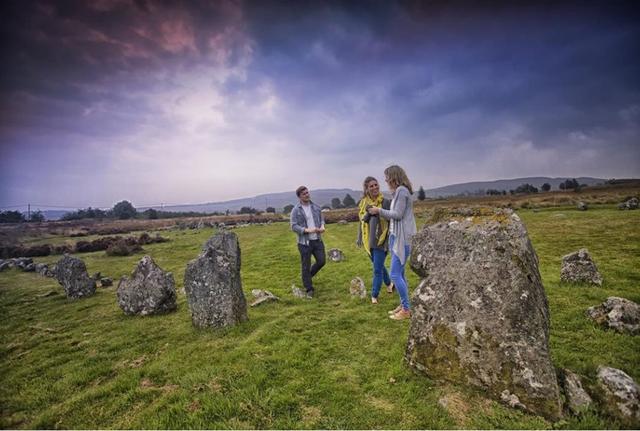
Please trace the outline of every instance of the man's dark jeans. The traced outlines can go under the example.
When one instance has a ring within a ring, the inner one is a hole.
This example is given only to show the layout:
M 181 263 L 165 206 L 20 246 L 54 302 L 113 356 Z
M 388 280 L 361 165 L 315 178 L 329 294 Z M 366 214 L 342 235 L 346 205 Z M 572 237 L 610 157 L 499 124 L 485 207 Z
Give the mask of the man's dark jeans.
M 298 248 L 301 256 L 301 262 L 302 282 L 307 292 L 313 292 L 312 278 L 325 264 L 325 249 L 322 240 L 310 240 L 308 245 L 298 244 Z M 315 263 L 311 267 L 311 256 L 313 255 L 315 259 Z

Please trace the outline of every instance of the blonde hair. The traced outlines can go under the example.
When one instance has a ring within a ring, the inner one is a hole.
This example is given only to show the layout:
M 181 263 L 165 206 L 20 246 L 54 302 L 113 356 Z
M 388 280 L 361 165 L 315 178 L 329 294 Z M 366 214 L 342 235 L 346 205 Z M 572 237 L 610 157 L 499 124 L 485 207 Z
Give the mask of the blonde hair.
M 367 176 L 364 180 L 363 185 L 363 196 L 368 196 L 370 199 L 371 197 L 368 193 L 368 183 L 372 182 L 370 181 L 376 181 L 377 183 L 377 179 L 371 176 Z
M 392 165 L 384 170 L 385 176 L 389 183 L 393 182 L 396 188 L 400 186 L 404 186 L 408 189 L 411 194 L 413 194 L 412 185 L 405 172 L 400 166 L 396 165 Z

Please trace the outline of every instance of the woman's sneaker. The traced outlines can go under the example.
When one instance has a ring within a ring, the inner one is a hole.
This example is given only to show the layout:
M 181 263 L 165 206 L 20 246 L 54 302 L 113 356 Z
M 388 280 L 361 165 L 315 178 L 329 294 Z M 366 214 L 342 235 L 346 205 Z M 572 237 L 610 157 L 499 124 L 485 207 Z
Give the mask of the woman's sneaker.
M 402 320 L 409 319 L 411 316 L 411 312 L 408 310 L 401 309 L 401 310 L 394 314 L 389 316 L 390 319 L 395 320 Z
M 388 311 L 389 316 L 390 315 L 393 315 L 402 310 L 402 306 L 400 305 L 395 308 L 395 309 Z

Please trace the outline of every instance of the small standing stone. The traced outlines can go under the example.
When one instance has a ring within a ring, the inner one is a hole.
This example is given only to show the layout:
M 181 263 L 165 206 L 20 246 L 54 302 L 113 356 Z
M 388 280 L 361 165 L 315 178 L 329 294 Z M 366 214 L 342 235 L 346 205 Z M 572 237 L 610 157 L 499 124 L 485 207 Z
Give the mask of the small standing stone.
M 350 295 L 359 297 L 362 299 L 366 298 L 367 294 L 367 290 L 364 282 L 361 277 L 356 277 L 351 280 L 350 285 Z
M 172 273 L 163 271 L 153 260 L 150 256 L 144 256 L 139 262 L 130 277 L 123 276 L 120 281 L 116 292 L 119 305 L 126 315 L 147 315 L 168 313 L 177 310 L 175 283 Z
M 291 288 L 293 296 L 297 298 L 305 299 L 307 296 L 305 292 L 301 289 L 295 286 L 295 284 L 293 284 Z
M 588 317 L 606 328 L 612 329 L 621 333 L 627 333 L 631 335 L 636 335 L 640 334 L 640 305 L 632 301 L 618 297 L 610 297 L 600 305 L 591 307 L 586 312 Z
M 335 248 L 328 250 L 328 255 L 330 260 L 334 262 L 340 262 L 344 260 L 344 255 L 342 251 L 336 248 Z
M 586 211 L 588 208 L 587 204 L 584 202 L 581 201 L 577 203 L 577 209 L 581 211 Z
M 55 275 L 57 280 L 63 288 L 68 298 L 73 299 L 78 299 L 93 295 L 96 289 L 96 285 L 95 280 L 91 279 L 88 274 L 85 263 L 79 259 L 65 254 L 56 265 Z
M 193 325 L 198 328 L 231 326 L 248 320 L 246 300 L 243 293 L 240 274 L 241 258 L 241 252 L 237 236 L 234 232 L 221 231 L 209 239 L 205 245 L 201 254 L 187 265 L 184 281 L 186 295 L 191 311 Z
M 100 279 L 101 287 L 109 287 L 113 285 L 113 281 L 112 278 L 108 277 L 103 277 Z
M 631 377 L 621 370 L 609 367 L 599 366 L 597 372 L 597 383 L 600 398 L 605 409 L 610 415 L 616 418 L 626 426 L 638 428 L 640 425 L 640 387 Z
M 270 292 L 271 291 L 257 289 L 253 289 L 252 294 L 255 299 L 249 306 L 253 307 L 257 306 L 266 302 L 279 301 L 279 298 Z
M 580 377 L 566 368 L 561 371 L 561 383 L 563 387 L 566 399 L 568 409 L 574 414 L 578 414 L 584 411 L 590 407 L 592 403 L 592 399 L 584 389 L 583 389 Z
M 578 251 L 564 256 L 563 255 L 560 279 L 564 282 L 575 283 L 579 283 L 584 282 L 600 286 L 602 285 L 602 277 L 599 272 L 588 251 L 585 247 Z

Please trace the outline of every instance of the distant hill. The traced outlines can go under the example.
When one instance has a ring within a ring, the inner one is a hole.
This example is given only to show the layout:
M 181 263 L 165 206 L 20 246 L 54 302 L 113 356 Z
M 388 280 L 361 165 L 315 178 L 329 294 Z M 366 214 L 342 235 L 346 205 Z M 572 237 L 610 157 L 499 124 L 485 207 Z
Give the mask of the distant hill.
M 483 195 L 485 191 L 490 189 L 507 191 L 514 190 L 519 186 L 526 183 L 530 184 L 540 189 L 545 182 L 551 184 L 551 190 L 559 190 L 558 186 L 566 180 L 573 178 L 563 177 L 552 178 L 548 177 L 523 177 L 525 178 L 506 179 L 482 182 L 472 182 L 456 184 L 425 190 L 426 197 L 444 197 L 469 194 L 478 194 L 481 190 Z M 606 179 L 587 177 L 579 177 L 575 178 L 579 184 L 585 184 L 589 186 L 605 183 Z
M 283 192 L 257 195 L 257 196 L 226 201 L 197 204 L 192 204 L 165 206 L 161 209 L 165 211 L 180 212 L 194 211 L 210 213 L 213 212 L 237 211 L 244 207 L 251 207 L 263 211 L 268 207 L 274 207 L 279 213 L 286 205 L 295 204 L 298 200 L 294 191 Z M 321 206 L 330 205 L 333 198 L 338 198 L 342 201 L 348 193 L 357 201 L 361 198 L 362 192 L 346 188 L 344 189 L 326 189 L 310 190 L 312 201 Z M 148 208 L 138 208 L 139 211 L 143 211 Z M 160 211 L 161 207 L 152 207 Z
M 298 200 L 294 191 L 263 194 L 257 196 L 218 202 L 166 206 L 162 207 L 157 206 L 153 209 L 175 212 L 198 212 L 207 213 L 231 211 L 235 212 L 244 207 L 250 207 L 263 211 L 268 207 L 274 207 L 279 213 L 287 204 L 295 204 Z M 425 190 L 426 197 L 446 197 L 460 195 L 484 194 L 486 190 L 492 189 L 499 190 L 514 190 L 519 186 L 525 183 L 530 184 L 540 189 L 543 183 L 548 183 L 552 186 L 552 190 L 558 190 L 560 184 L 570 177 L 564 177 L 552 178 L 548 177 L 526 177 L 522 178 L 505 179 L 481 182 L 471 182 L 456 184 Z M 333 198 L 338 198 L 342 201 L 346 194 L 350 194 L 357 202 L 361 197 L 363 192 L 346 188 L 340 189 L 323 189 L 311 190 L 312 200 L 320 206 L 330 205 Z M 607 179 L 588 177 L 575 178 L 580 184 L 593 185 L 605 183 Z M 52 210 L 44 210 L 43 214 L 47 220 L 56 220 L 61 218 L 66 211 Z M 417 189 L 420 185 L 415 185 L 416 189 L 413 197 L 417 199 Z M 144 211 L 150 207 L 139 207 L 137 211 Z

